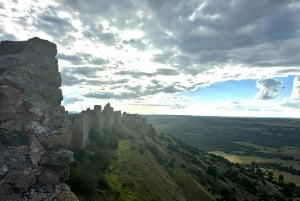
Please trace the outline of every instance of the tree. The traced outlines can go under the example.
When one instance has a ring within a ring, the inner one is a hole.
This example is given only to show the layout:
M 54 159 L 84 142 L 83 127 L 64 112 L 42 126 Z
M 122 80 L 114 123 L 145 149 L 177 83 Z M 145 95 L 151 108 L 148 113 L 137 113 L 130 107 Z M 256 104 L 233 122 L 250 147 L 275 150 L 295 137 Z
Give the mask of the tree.
M 268 180 L 273 181 L 273 172 L 268 172 Z
M 279 175 L 278 182 L 282 184 L 284 183 L 284 176 L 283 175 Z
M 206 174 L 212 175 L 215 179 L 217 175 L 217 171 L 216 167 L 212 166 L 210 166 L 208 167 L 206 172 L 208 173 Z

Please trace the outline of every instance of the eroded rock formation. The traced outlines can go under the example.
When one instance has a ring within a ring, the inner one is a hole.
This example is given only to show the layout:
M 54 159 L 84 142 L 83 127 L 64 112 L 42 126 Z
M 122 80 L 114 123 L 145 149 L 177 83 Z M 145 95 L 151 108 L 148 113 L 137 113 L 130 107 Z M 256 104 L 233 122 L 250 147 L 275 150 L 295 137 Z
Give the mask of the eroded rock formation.
M 76 200 L 65 183 L 69 176 L 69 164 L 73 157 L 73 153 L 67 149 L 69 143 L 71 138 L 66 119 L 66 113 L 64 109 L 61 105 L 62 95 L 60 88 L 61 82 L 61 78 L 58 69 L 57 60 L 55 57 L 57 52 L 56 45 L 48 41 L 37 38 L 33 38 L 27 41 L 18 42 L 6 41 L 1 42 L 0 47 L 0 201 L 11 200 L 63 200 L 65 196 L 72 197 L 72 200 Z

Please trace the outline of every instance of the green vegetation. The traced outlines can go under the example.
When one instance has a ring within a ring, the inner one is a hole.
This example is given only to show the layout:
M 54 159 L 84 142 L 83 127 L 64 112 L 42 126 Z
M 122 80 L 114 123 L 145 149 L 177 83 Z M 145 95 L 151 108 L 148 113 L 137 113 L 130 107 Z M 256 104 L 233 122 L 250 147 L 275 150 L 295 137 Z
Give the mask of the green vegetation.
M 109 169 L 106 174 L 106 178 L 108 182 L 112 189 L 120 193 L 120 196 L 121 200 L 126 201 L 138 200 L 138 196 L 136 194 L 130 187 L 130 182 L 128 182 L 126 186 L 122 185 L 120 177 L 122 177 L 122 167 L 120 167 L 129 160 L 130 155 L 130 151 L 131 145 L 129 140 L 120 140 L 118 146 L 118 148 L 116 152 L 115 158 L 109 167 Z
M 74 157 L 75 161 L 71 165 L 70 176 L 70 180 L 67 182 L 70 186 L 72 191 L 78 196 L 80 200 L 85 201 L 90 201 L 97 200 L 101 199 L 103 195 L 100 192 L 104 190 L 106 191 L 110 191 L 110 187 L 107 181 L 105 176 L 105 172 L 109 165 L 111 159 L 112 159 L 114 152 L 118 145 L 117 136 L 113 135 L 106 135 L 97 131 L 90 131 L 90 137 L 91 143 L 89 147 L 85 150 L 74 150 Z M 110 193 L 114 195 L 114 192 Z
M 296 119 L 289 119 L 253 118 L 242 118 L 208 117 L 182 116 L 147 115 L 148 122 L 152 123 L 159 131 L 172 135 L 201 149 L 207 151 L 211 151 L 218 150 L 226 152 L 245 150 L 249 149 L 252 150 L 250 146 L 245 146 L 234 143 L 235 141 L 241 141 L 257 145 L 276 148 L 279 148 L 283 146 L 299 146 L 300 138 L 300 120 Z
M 298 154 L 295 146 L 276 147 L 257 144 L 252 141 L 243 141 L 239 138 L 233 141 L 225 136 L 219 140 L 228 143 L 219 151 L 214 151 L 209 154 L 179 139 L 162 133 L 158 134 L 153 126 L 142 129 L 121 128 L 101 132 L 91 131 L 90 135 L 91 143 L 87 149 L 75 152 L 75 161 L 71 166 L 71 176 L 69 182 L 70 187 L 74 191 L 81 201 L 94 201 L 98 200 L 113 201 L 171 201 L 175 200 L 182 201 L 210 201 L 215 200 L 219 201 L 270 200 L 287 200 L 284 198 L 292 198 L 300 195 L 300 188 L 297 179 L 299 161 L 282 159 L 277 157 L 278 153 L 288 153 Z M 216 126 L 216 128 L 224 128 L 225 124 Z M 238 130 L 239 124 L 232 127 Z M 186 125 L 191 125 L 190 121 L 186 121 Z M 267 124 L 262 126 L 266 130 Z M 258 131 L 259 127 L 252 129 Z M 219 134 L 217 137 L 223 136 Z

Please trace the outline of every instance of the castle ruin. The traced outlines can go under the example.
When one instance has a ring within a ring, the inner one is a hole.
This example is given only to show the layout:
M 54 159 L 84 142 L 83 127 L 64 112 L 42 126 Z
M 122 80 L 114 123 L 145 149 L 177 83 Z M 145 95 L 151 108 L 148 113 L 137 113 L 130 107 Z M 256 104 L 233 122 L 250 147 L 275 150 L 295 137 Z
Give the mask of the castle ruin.
M 145 128 L 147 126 L 147 122 L 145 118 L 140 115 L 136 114 L 130 114 L 125 112 L 121 113 L 121 111 L 114 111 L 113 107 L 110 106 L 110 102 L 104 106 L 103 111 L 101 105 L 95 105 L 93 110 L 89 109 L 83 111 L 75 117 L 72 121 L 72 134 L 71 145 L 70 145 L 72 149 L 82 149 L 86 148 L 89 144 L 89 133 L 93 130 L 98 131 L 101 133 L 105 131 L 109 131 L 113 129 L 119 129 L 123 126 L 133 129 Z

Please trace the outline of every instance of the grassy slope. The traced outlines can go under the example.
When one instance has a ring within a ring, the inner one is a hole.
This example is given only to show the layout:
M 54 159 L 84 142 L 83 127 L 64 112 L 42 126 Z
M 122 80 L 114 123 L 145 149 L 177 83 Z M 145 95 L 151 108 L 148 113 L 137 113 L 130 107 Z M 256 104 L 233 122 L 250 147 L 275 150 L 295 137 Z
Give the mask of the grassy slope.
M 125 135 L 118 137 L 118 145 L 114 155 L 111 159 L 108 167 L 105 172 L 105 178 L 109 188 L 99 189 L 93 199 L 81 199 L 90 201 L 99 200 L 103 200 L 110 201 L 114 200 L 129 201 L 176 201 L 210 201 L 219 198 L 232 201 L 235 196 L 239 200 L 257 200 L 255 193 L 250 192 L 249 188 L 256 188 L 259 181 L 248 177 L 240 173 L 239 167 L 231 164 L 223 159 L 202 152 L 169 136 L 157 134 L 148 130 L 141 130 L 137 131 L 127 130 Z M 227 173 L 230 169 L 235 171 L 234 176 L 237 176 L 237 181 L 233 181 Z M 276 194 L 281 194 L 270 184 L 265 184 L 261 189 L 267 189 L 271 187 Z M 209 167 L 215 168 L 215 172 L 209 172 Z M 113 133 L 106 134 L 113 136 Z M 240 182 L 242 178 L 245 182 Z
M 132 200 L 167 201 L 180 200 L 185 201 L 185 199 L 180 192 L 179 188 L 168 174 L 157 162 L 151 154 L 145 148 L 142 153 L 137 148 L 142 146 L 141 141 L 134 139 L 130 140 L 120 140 L 115 159 L 111 163 L 109 169 L 106 174 L 106 177 L 113 190 L 120 192 L 120 199 L 126 201 Z
M 186 172 L 182 169 L 180 168 L 176 168 L 173 173 L 175 179 L 178 184 L 181 188 L 187 200 L 192 201 L 197 201 L 202 200 L 209 201 L 214 200 L 214 197 L 209 193 L 194 179 Z

